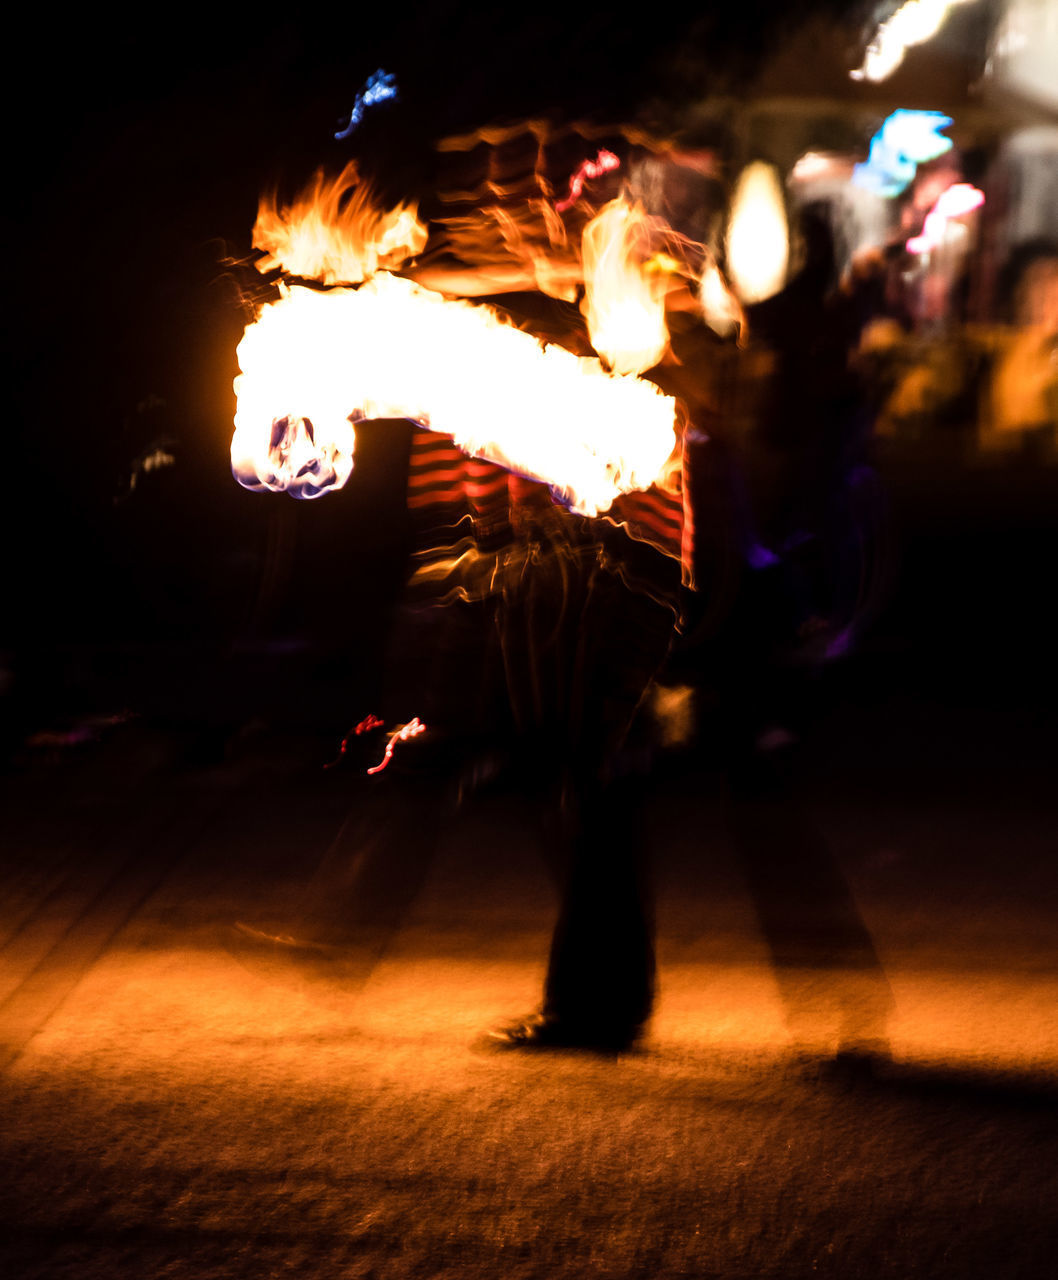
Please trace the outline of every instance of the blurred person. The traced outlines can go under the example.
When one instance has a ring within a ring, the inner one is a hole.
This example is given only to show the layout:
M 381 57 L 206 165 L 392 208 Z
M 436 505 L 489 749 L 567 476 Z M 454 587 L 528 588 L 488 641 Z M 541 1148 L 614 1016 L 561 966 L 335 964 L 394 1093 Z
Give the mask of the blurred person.
M 870 479 L 865 464 L 873 421 L 853 356 L 861 334 L 869 329 L 872 311 L 885 303 L 882 273 L 868 274 L 858 296 L 838 291 L 833 231 L 825 208 L 814 204 L 799 211 L 800 265 L 785 286 L 770 298 L 746 307 L 748 338 L 741 356 L 742 379 L 754 388 L 749 416 L 735 448 L 734 477 L 744 476 L 745 571 L 741 610 L 748 639 L 743 653 L 756 652 L 755 674 L 746 673 L 746 699 L 758 701 L 761 733 L 773 717 L 780 726 L 798 715 L 796 667 L 811 667 L 847 651 L 858 621 L 862 559 L 858 508 Z
M 861 580 L 878 569 L 863 557 L 881 554 L 866 525 L 873 520 L 882 495 L 867 458 L 873 420 L 854 353 L 874 318 L 887 312 L 885 260 L 865 271 L 864 298 L 836 293 L 832 234 L 823 209 L 808 207 L 802 218 L 803 263 L 785 288 L 764 303 L 747 307 L 748 343 L 736 356 L 742 378 L 765 390 L 752 404 L 750 424 L 735 431 L 723 410 L 730 402 L 722 384 L 710 414 L 703 403 L 699 411 L 707 438 L 686 451 L 686 487 L 694 533 L 694 592 L 688 607 L 691 622 L 676 640 L 667 678 L 694 686 L 699 707 L 698 740 L 724 776 L 729 828 L 775 974 L 792 1043 L 805 1057 L 868 1071 L 888 1053 L 887 1026 L 894 1000 L 871 937 L 834 855 L 797 798 L 791 761 L 817 692 L 815 676 L 823 662 L 849 653 L 867 616 Z M 682 373 L 705 382 L 708 363 L 687 360 Z

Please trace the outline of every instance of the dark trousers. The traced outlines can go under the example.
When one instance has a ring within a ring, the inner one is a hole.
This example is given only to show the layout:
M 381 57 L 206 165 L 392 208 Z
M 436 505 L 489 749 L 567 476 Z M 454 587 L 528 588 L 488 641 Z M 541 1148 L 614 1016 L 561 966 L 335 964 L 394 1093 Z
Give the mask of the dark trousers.
M 641 809 L 644 783 L 633 768 L 643 724 L 640 709 L 651 680 L 666 656 L 675 616 L 670 606 L 626 586 L 607 552 L 585 525 L 559 523 L 557 531 L 544 529 L 532 547 L 534 575 L 530 587 L 506 595 L 499 627 L 509 699 L 522 746 L 536 753 L 525 774 L 558 809 L 550 824 L 557 834 L 551 854 L 562 902 L 551 944 L 544 996 L 544 1011 L 601 1038 L 627 1039 L 649 1018 L 655 990 L 653 907 L 646 883 Z
M 561 899 L 544 992 L 544 1010 L 600 1034 L 621 1038 L 637 1029 L 651 1013 L 655 976 L 652 907 L 645 889 L 639 812 L 642 782 L 622 768 L 645 692 L 667 649 L 673 622 L 672 609 L 624 586 L 586 520 L 544 510 L 515 546 L 499 556 L 491 594 L 474 600 L 451 593 L 441 605 L 410 604 L 395 638 L 387 726 L 419 715 L 428 731 L 396 748 L 391 767 L 377 776 L 356 775 L 357 804 L 306 892 L 301 924 L 306 933 L 380 950 L 395 931 L 424 879 L 440 832 L 456 808 L 455 797 L 487 756 L 488 773 L 501 766 L 533 802 Z

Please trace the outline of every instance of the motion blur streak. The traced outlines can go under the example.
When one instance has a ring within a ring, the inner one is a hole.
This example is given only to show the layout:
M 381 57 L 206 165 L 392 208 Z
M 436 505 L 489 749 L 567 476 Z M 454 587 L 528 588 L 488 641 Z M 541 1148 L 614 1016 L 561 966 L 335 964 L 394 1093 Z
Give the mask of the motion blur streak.
M 414 717 L 411 721 L 399 726 L 388 735 L 383 757 L 377 765 L 368 768 L 366 772 L 372 776 L 385 770 L 391 761 L 396 744 L 418 736 L 426 731 L 426 725 L 421 722 L 418 717 Z
M 650 487 L 673 452 L 675 404 L 650 383 L 610 374 L 597 359 L 579 358 L 515 328 L 490 309 L 447 297 L 389 273 L 422 251 L 428 234 L 410 204 L 381 211 L 352 163 L 333 181 L 320 174 L 296 201 L 278 211 L 274 200 L 261 202 L 253 244 L 266 252 L 257 267 L 334 286 L 326 292 L 282 281 L 279 300 L 264 306 L 238 346 L 237 408 L 231 452 L 232 471 L 242 486 L 313 498 L 345 484 L 352 470 L 356 439 L 351 422 L 368 418 L 405 418 L 452 437 L 460 449 L 551 485 L 557 499 L 582 515 L 605 511 L 619 494 Z M 609 306 L 606 355 L 619 374 L 631 374 L 654 365 L 667 346 L 663 298 L 642 263 L 650 248 L 646 215 L 617 203 L 585 243 L 592 260 L 588 302 Z M 622 329 L 614 325 L 612 299 L 618 299 Z

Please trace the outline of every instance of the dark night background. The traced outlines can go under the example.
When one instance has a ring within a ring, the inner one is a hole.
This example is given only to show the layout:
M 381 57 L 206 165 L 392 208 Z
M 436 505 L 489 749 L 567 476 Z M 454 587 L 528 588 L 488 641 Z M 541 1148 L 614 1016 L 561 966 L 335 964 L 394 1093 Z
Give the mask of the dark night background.
M 609 10 L 534 9 L 483 18 L 473 9 L 415 5 L 392 17 L 382 10 L 280 19 L 180 10 L 137 24 L 80 15 L 39 32 L 26 51 L 35 76 L 8 111 L 9 340 L 14 374 L 6 417 L 12 481 L 5 512 L 9 570 L 0 641 L 15 675 L 6 701 L 14 739 L 53 715 L 105 709 L 135 697 L 208 714 L 211 698 L 202 673 L 222 669 L 234 716 L 253 713 L 253 678 L 239 706 L 240 673 L 227 663 L 233 638 L 312 634 L 326 678 L 347 680 L 351 645 L 366 645 L 370 667 L 380 629 L 372 625 L 400 557 L 400 475 L 369 477 L 367 445 L 347 490 L 320 502 L 295 504 L 239 491 L 227 469 L 237 344 L 248 315 L 241 291 L 255 280 L 246 263 L 259 194 L 273 187 L 292 193 L 320 165 L 336 171 L 351 155 L 394 197 L 428 186 L 434 140 L 449 133 L 536 114 L 678 121 L 680 105 L 714 90 L 733 90 L 801 15 L 818 11 L 847 17 L 852 32 L 871 7 L 825 0 L 793 6 L 756 0 L 734 6 L 678 4 L 625 21 Z M 1050 643 L 1038 573 L 1047 564 L 1053 479 L 1043 473 L 1003 478 L 967 474 L 922 458 L 895 476 L 910 516 L 900 643 L 933 655 L 923 678 L 949 680 L 954 699 L 996 675 L 995 697 L 1035 701 L 1034 683 Z M 376 109 L 350 141 L 333 140 L 366 78 L 379 66 L 396 74 L 402 102 Z M 290 576 L 269 594 L 262 569 L 276 540 L 290 551 Z M 128 483 L 136 459 L 160 444 L 176 464 Z M 289 683 L 272 693 L 299 702 Z
M 609 8 L 533 8 L 484 16 L 473 7 L 405 6 L 395 15 L 376 7 L 282 18 L 180 9 L 136 22 L 81 13 L 53 24 L 40 17 L 23 50 L 33 75 L 8 109 L 9 346 L 14 374 L 6 419 L 13 488 L 5 505 L 9 570 L 0 642 L 14 668 L 13 734 L 52 714 L 121 699 L 121 681 L 134 673 L 186 706 L 191 653 L 212 662 L 261 606 L 260 559 L 276 524 L 296 526 L 297 583 L 270 626 L 362 634 L 375 564 L 386 581 L 400 533 L 378 517 L 399 501 L 399 489 L 372 493 L 357 469 L 346 493 L 288 512 L 236 488 L 228 469 L 236 346 L 248 316 L 240 291 L 255 282 L 246 264 L 258 197 L 267 188 L 293 193 L 319 165 L 336 171 L 351 155 L 395 199 L 428 185 L 435 139 L 485 124 L 537 115 L 619 121 L 651 115 L 677 121 L 680 102 L 738 81 L 802 10 L 758 1 L 733 7 L 666 4 L 663 14 L 622 20 Z M 402 101 L 375 109 L 351 141 L 334 141 L 365 78 L 380 67 L 396 74 Z M 161 444 L 176 464 L 128 483 L 136 459 Z M 321 601 L 315 574 L 343 584 Z M 362 535 L 368 528 L 384 545 L 365 558 Z M 815 0 L 814 10 L 848 11 L 839 0 Z

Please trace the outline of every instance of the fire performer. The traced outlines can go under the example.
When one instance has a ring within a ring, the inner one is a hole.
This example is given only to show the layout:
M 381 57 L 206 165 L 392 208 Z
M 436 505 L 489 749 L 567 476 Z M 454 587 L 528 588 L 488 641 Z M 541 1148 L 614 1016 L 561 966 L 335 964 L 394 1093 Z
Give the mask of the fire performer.
M 402 267 L 403 276 L 429 282 L 429 299 L 405 282 L 371 281 L 342 306 L 401 303 L 399 333 L 417 332 L 404 302 L 440 313 L 441 297 L 495 297 L 500 277 L 506 314 L 528 332 L 505 325 L 504 336 L 552 340 L 546 354 L 561 371 L 580 354 L 577 377 L 589 376 L 584 411 L 532 395 L 551 372 L 527 366 L 530 376 L 485 403 L 492 425 L 472 430 L 473 403 L 446 417 L 446 395 L 402 366 L 389 382 L 376 368 L 377 333 L 389 323 L 380 309 L 341 349 L 347 377 L 350 354 L 359 354 L 379 390 L 366 396 L 360 418 L 417 420 L 410 444 L 408 506 L 423 532 L 409 599 L 412 620 L 441 625 L 424 646 L 420 630 L 408 648 L 439 660 L 472 654 L 467 679 L 447 671 L 419 683 L 419 700 L 401 697 L 400 730 L 386 748 L 385 787 L 412 775 L 412 802 L 394 802 L 393 817 L 362 838 L 352 882 L 361 921 L 371 866 L 397 857 L 418 867 L 402 877 L 404 903 L 419 881 L 447 799 L 436 769 L 416 764 L 442 756 L 482 768 L 481 751 L 452 752 L 453 737 L 476 746 L 491 741 L 489 768 L 503 756 L 523 789 L 536 798 L 559 835 L 561 908 L 552 943 L 542 1011 L 495 1033 L 497 1042 L 514 1048 L 572 1046 L 616 1050 L 634 1043 L 650 1013 L 654 989 L 653 929 L 642 873 L 636 783 L 630 766 L 651 681 L 666 658 L 689 568 L 690 527 L 684 505 L 685 414 L 674 423 L 674 403 L 635 375 L 653 368 L 657 383 L 676 371 L 660 367 L 668 340 L 629 344 L 613 321 L 627 295 L 607 299 L 603 269 L 584 263 L 586 297 L 580 311 L 565 297 L 571 257 L 550 271 L 520 233 L 506 238 L 518 251 L 497 270 L 434 254 Z M 240 410 L 232 453 L 236 476 L 251 487 L 307 489 L 310 497 L 348 476 L 352 447 L 338 426 L 333 443 L 321 448 L 322 409 L 298 416 L 291 402 L 269 401 L 264 451 L 245 438 L 259 384 L 248 340 L 241 349 Z M 663 336 L 666 304 L 694 305 L 677 262 L 656 252 L 659 230 L 631 202 L 613 203 L 609 225 L 624 245 L 625 290 L 644 286 L 645 301 L 633 313 L 656 312 Z M 413 354 L 428 364 L 443 328 L 480 326 L 484 310 L 454 303 Z M 608 460 L 598 446 L 562 453 L 563 437 L 591 427 L 598 419 L 607 448 L 626 431 L 633 453 Z M 325 865 L 310 896 L 334 913 L 333 868 Z M 562 410 L 558 464 L 546 460 L 548 421 Z M 586 361 L 591 342 L 623 376 L 600 379 L 596 362 Z M 632 398 L 629 429 L 604 407 L 617 395 Z M 323 345 L 345 321 L 323 294 L 303 302 L 331 307 Z M 517 435 L 521 400 L 540 405 Z M 607 261 L 605 235 L 600 231 L 591 262 Z M 442 610 L 417 607 L 423 591 L 445 604 Z M 277 358 L 271 347 L 264 380 L 274 375 Z M 392 928 L 400 912 L 375 913 Z M 388 227 L 372 238 L 393 244 Z M 637 463 L 645 442 L 650 461 Z

